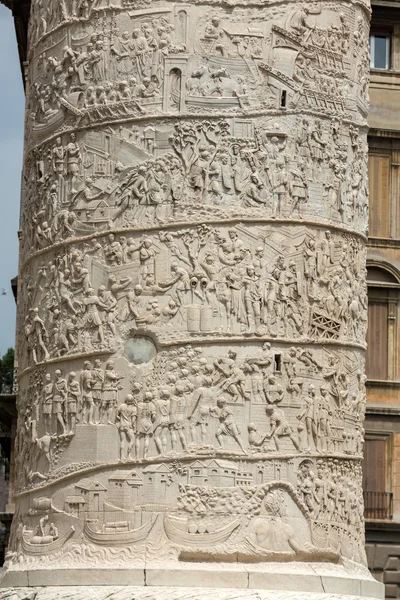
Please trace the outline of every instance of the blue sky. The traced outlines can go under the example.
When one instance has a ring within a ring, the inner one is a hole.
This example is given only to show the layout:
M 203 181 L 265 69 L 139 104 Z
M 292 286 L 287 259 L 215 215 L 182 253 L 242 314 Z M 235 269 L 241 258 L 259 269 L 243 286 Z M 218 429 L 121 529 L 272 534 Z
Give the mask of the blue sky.
M 0 293 L 3 287 L 8 294 L 0 296 L 0 355 L 4 354 L 8 347 L 14 346 L 15 330 L 15 304 L 10 285 L 10 279 L 17 274 L 18 256 L 18 241 L 17 237 L 19 213 L 21 172 L 23 141 L 24 95 L 13 22 L 10 11 L 0 4 L 0 79 L 1 83 L 0 104 L 0 204 L 1 208 L 0 217 Z

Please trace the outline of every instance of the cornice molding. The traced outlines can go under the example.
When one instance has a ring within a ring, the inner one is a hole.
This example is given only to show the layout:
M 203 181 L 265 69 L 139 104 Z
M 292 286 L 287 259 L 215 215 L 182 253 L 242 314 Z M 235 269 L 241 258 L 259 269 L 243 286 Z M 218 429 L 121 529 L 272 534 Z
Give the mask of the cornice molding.
M 13 15 L 17 41 L 22 76 L 25 85 L 24 70 L 24 64 L 27 59 L 27 39 L 29 16 L 30 16 L 31 0 L 0 0 L 1 5 L 2 4 L 11 10 Z

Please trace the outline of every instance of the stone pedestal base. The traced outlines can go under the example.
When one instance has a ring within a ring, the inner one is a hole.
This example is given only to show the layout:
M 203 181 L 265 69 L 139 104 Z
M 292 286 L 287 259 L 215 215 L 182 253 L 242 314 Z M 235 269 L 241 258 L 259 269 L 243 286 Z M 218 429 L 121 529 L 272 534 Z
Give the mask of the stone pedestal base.
M 350 600 L 364 598 L 384 599 L 384 586 L 372 578 L 368 571 L 358 567 L 356 572 L 347 566 L 318 563 L 311 564 L 289 563 L 276 563 L 240 565 L 228 564 L 185 563 L 181 565 L 134 565 L 130 568 L 96 569 L 57 569 L 56 573 L 50 567 L 39 570 L 9 570 L 4 574 L 0 587 L 9 589 L 0 590 L 0 600 L 33 600 L 33 593 L 36 600 L 230 600 Z
M 162 587 L 146 588 L 128 586 L 120 587 L 100 586 L 52 587 L 9 589 L 0 594 L 0 599 L 25 600 L 357 600 L 366 596 L 342 594 L 333 592 L 329 593 L 319 592 L 299 592 L 276 590 L 241 590 L 229 588 L 218 590 L 211 588 L 190 588 Z M 378 598 L 384 598 L 383 592 Z M 367 596 L 376 598 L 379 596 Z

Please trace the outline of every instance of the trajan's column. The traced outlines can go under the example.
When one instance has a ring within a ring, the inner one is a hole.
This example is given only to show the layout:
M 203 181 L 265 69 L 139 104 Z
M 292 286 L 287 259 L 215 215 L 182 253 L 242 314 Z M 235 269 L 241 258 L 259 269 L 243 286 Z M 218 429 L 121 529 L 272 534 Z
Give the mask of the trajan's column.
M 361 471 L 365 401 L 364 361 L 367 306 L 365 279 L 365 239 L 368 219 L 366 158 L 369 3 L 365 0 L 324 0 L 309 3 L 285 0 L 34 0 L 29 25 L 25 161 L 22 192 L 18 327 L 19 413 L 16 454 L 16 510 L 0 598 L 50 600 L 269 600 L 380 598 L 383 591 L 367 572 L 364 549 Z

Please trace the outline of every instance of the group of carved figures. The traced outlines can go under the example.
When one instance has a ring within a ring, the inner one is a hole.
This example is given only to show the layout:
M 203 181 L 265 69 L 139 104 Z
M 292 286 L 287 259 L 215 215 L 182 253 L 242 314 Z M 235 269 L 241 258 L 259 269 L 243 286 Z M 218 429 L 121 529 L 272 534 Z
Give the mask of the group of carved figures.
M 359 140 L 357 129 L 351 126 L 344 138 L 340 121 L 332 123 L 332 137 L 322 131 L 321 122 L 301 119 L 294 138 L 281 133 L 273 134 L 261 128 L 256 131 L 254 141 L 240 140 L 230 135 L 230 124 L 226 121 L 204 123 L 188 122 L 175 126 L 170 136 L 170 152 L 143 162 L 134 168 L 115 162 L 108 186 L 104 186 L 104 180 L 85 173 L 84 165 L 93 165 L 86 146 L 79 143 L 73 132 L 66 138 L 58 137 L 53 145 L 33 156 L 34 169 L 27 181 L 23 220 L 26 225 L 23 241 L 23 255 L 33 252 L 78 235 L 86 235 L 113 227 L 126 228 L 184 220 L 195 214 L 195 210 L 213 210 L 224 217 L 241 211 L 243 215 L 257 213 L 257 217 L 277 219 L 321 217 L 366 229 L 368 215 L 365 208 L 366 182 L 364 176 L 365 150 Z M 349 152 L 353 155 L 350 171 L 347 160 Z M 318 193 L 324 203 L 319 207 Z M 95 211 L 103 212 L 93 218 Z M 124 131 L 118 135 L 124 139 Z
M 139 21 L 123 30 L 124 25 L 118 24 L 115 14 L 107 18 L 92 6 L 90 11 L 88 0 L 76 0 L 71 18 L 90 19 L 95 29 L 86 47 L 76 40 L 76 48 L 65 45 L 57 57 L 47 53 L 47 70 L 51 74 L 37 89 L 37 98 L 42 106 L 39 119 L 45 117 L 44 103 L 48 111 L 60 106 L 59 97 L 74 102 L 70 95 L 77 91 L 85 91 L 87 106 L 100 105 L 128 99 L 112 89 L 122 80 L 127 84 L 131 78 L 131 91 L 135 97 L 159 99 L 164 70 L 164 58 L 170 54 L 187 53 L 187 44 L 181 40 L 189 37 L 186 11 L 182 11 L 183 22 L 178 23 L 180 41 L 176 40 L 175 28 L 166 15 Z M 268 54 L 268 44 L 271 40 L 263 29 L 251 29 L 244 23 L 234 34 L 231 23 L 215 15 L 200 19 L 196 32 L 197 53 L 202 57 L 190 75 L 186 85 L 188 95 L 205 96 L 248 96 L 248 83 L 254 96 L 260 96 L 264 78 L 260 77 L 259 66 Z M 357 59 L 361 40 L 365 34 L 362 21 L 357 24 L 357 29 L 351 32 L 344 14 L 340 14 L 337 22 L 326 29 L 309 24 L 307 16 L 301 8 L 286 27 L 272 27 L 272 31 L 299 49 L 292 76 L 294 84 L 304 88 L 304 96 L 311 90 L 333 97 L 347 96 L 349 92 L 348 75 L 344 62 L 345 55 L 351 47 Z M 42 9 L 36 18 L 36 10 L 31 21 L 32 37 L 36 40 L 47 33 L 49 18 Z M 211 55 L 222 60 L 221 64 L 234 65 L 234 60 L 242 59 L 242 74 L 230 73 L 229 68 L 210 68 L 206 62 Z M 68 18 L 67 11 L 61 9 L 57 26 Z M 322 70 L 325 76 L 320 87 L 313 86 Z M 276 91 L 273 80 L 266 93 L 272 97 Z M 282 43 L 272 41 L 276 48 Z M 295 106 L 298 100 L 295 95 L 293 101 Z
M 351 33 L 344 14 L 338 15 L 337 22 L 326 30 L 310 23 L 302 8 L 285 27 L 272 25 L 272 31 L 254 29 L 243 23 L 238 27 L 216 15 L 200 19 L 196 31 L 195 40 L 189 40 L 196 47 L 196 56 L 186 43 L 192 34 L 187 30 L 190 19 L 184 9 L 178 13 L 184 18 L 173 25 L 168 11 L 132 23 L 119 20 L 115 14 L 102 14 L 96 0 L 89 6 L 92 0 L 76 0 L 71 18 L 89 19 L 91 26 L 84 36 L 65 40 L 60 31 L 60 41 L 41 52 L 35 71 L 40 74 L 33 83 L 29 106 L 32 126 L 38 130 L 57 120 L 63 110 L 71 125 L 79 125 L 85 113 L 90 122 L 127 118 L 133 114 L 140 116 L 150 109 L 159 113 L 166 96 L 169 102 L 162 109 L 168 112 L 182 109 L 181 98 L 184 94 L 189 102 L 188 110 L 196 113 L 202 98 L 227 98 L 236 100 L 237 111 L 245 112 L 253 106 L 266 109 L 311 109 L 321 113 L 338 114 L 345 118 L 357 92 L 363 97 L 367 94 L 368 72 L 364 53 L 358 56 L 365 34 L 363 22 Z M 290 76 L 280 73 L 280 59 L 272 59 L 272 48 L 276 54 L 287 44 L 298 52 Z M 40 16 L 31 19 L 34 39 L 48 32 L 43 2 L 39 0 Z M 351 48 L 359 62 L 353 74 L 344 58 Z M 184 56 L 182 63 L 166 72 L 166 58 Z M 56 23 L 61 25 L 68 17 L 66 11 L 62 9 Z M 287 85 L 282 98 L 282 77 Z M 84 15 L 78 8 L 82 3 Z
M 33 470 L 39 480 L 46 479 L 48 470 L 56 466 L 55 445 L 59 456 L 60 446 L 65 447 L 73 441 L 77 426 L 116 426 L 119 437 L 119 460 L 148 459 L 150 448 L 163 456 L 185 453 L 196 453 L 200 448 L 213 454 L 218 447 L 224 451 L 247 454 L 296 453 L 338 453 L 358 456 L 362 453 L 363 441 L 362 423 L 365 410 L 365 379 L 356 368 L 362 366 L 354 361 L 351 373 L 334 353 L 321 356 L 307 347 L 292 347 L 278 352 L 267 342 L 261 345 L 259 351 L 240 359 L 232 348 L 225 355 L 215 359 L 206 358 L 201 348 L 185 347 L 165 353 L 155 359 L 151 375 L 132 377 L 127 394 L 127 376 L 118 373 L 114 360 L 86 360 L 79 372 L 64 373 L 57 368 L 52 375 L 41 367 L 34 377 L 25 406 L 20 408 L 23 415 L 20 446 L 34 447 L 33 463 L 41 452 L 48 459 L 45 471 Z M 247 442 L 242 428 L 247 428 Z
M 117 0 L 61 0 L 55 5 L 51 4 L 47 4 L 42 0 L 36 0 L 32 8 L 29 24 L 29 36 L 31 45 L 35 44 L 41 37 L 47 34 L 65 22 L 72 21 L 80 19 L 87 20 L 106 8 L 121 7 L 121 3 Z
M 342 524 L 360 530 L 364 527 L 363 505 L 358 491 L 360 483 L 361 469 L 359 463 L 338 460 L 328 458 L 315 461 L 307 459 L 301 462 L 297 469 L 297 479 L 296 490 L 300 499 L 307 511 L 309 519 L 315 522 L 338 525 Z M 251 502 L 244 504 L 243 492 L 239 485 L 237 488 L 219 489 L 209 486 L 185 486 L 181 485 L 178 501 L 179 508 L 189 514 L 193 520 L 200 515 L 204 516 L 221 513 L 225 510 L 231 514 L 244 514 L 246 510 L 251 512 L 255 507 Z M 246 463 L 247 469 L 251 472 L 252 468 Z M 256 465 L 256 471 L 263 467 Z
M 358 465 L 350 464 L 332 459 L 325 460 L 318 460 L 314 470 L 314 466 L 311 461 L 305 460 L 299 467 L 297 478 L 297 489 L 309 512 L 311 518 L 316 521 L 343 522 L 361 531 L 364 525 L 364 507 L 359 494 L 359 481 L 360 469 Z
M 45 69 L 45 77 L 34 85 L 32 104 L 35 121 L 40 124 L 51 118 L 52 114 L 63 106 L 80 108 L 100 107 L 130 100 L 134 98 L 149 100 L 160 100 L 162 93 L 162 84 L 164 73 L 164 60 L 167 55 L 184 52 L 185 46 L 176 44 L 173 33 L 174 27 L 163 16 L 156 20 L 142 23 L 133 29 L 132 33 L 125 31 L 121 33 L 113 20 L 109 25 L 108 34 L 104 29 L 92 34 L 86 47 L 80 46 L 75 49 L 68 45 L 63 47 L 62 54 L 57 56 L 47 55 Z M 111 108 L 108 116 L 112 116 Z
M 359 271 L 364 251 L 357 239 L 350 236 L 337 237 L 326 231 L 312 237 L 301 233 L 297 246 L 290 249 L 291 258 L 276 252 L 273 240 L 265 231 L 257 231 L 257 241 L 245 237 L 239 227 L 224 231 L 200 225 L 197 230 L 173 231 L 160 231 L 157 237 L 128 238 L 111 234 L 102 238 L 94 238 L 82 246 L 60 251 L 52 261 L 41 264 L 36 274 L 25 277 L 26 299 L 26 314 L 24 326 L 27 353 L 26 358 L 37 363 L 66 354 L 113 347 L 132 330 L 175 331 L 204 334 L 230 332 L 293 338 L 313 338 L 321 335 L 328 340 L 341 338 L 364 341 L 366 325 L 364 317 L 367 304 L 366 288 L 360 284 Z M 104 270 L 104 283 L 94 289 L 92 281 L 95 265 L 97 270 Z M 126 265 L 122 278 L 114 273 Z
M 77 417 L 79 423 L 92 425 L 107 423 L 115 423 L 115 413 L 117 402 L 118 389 L 120 388 L 120 381 L 124 377 L 117 374 L 112 360 L 107 361 L 104 370 L 100 359 L 96 359 L 93 365 L 86 360 L 78 378 L 76 373 L 71 371 L 65 379 L 60 370 L 56 370 L 54 381 L 51 374 L 47 372 L 43 386 L 42 398 L 36 398 L 35 417 L 39 421 L 39 406 L 41 410 L 45 433 L 51 433 L 63 435 L 73 435 L 76 429 Z M 32 414 L 29 409 L 28 414 Z

